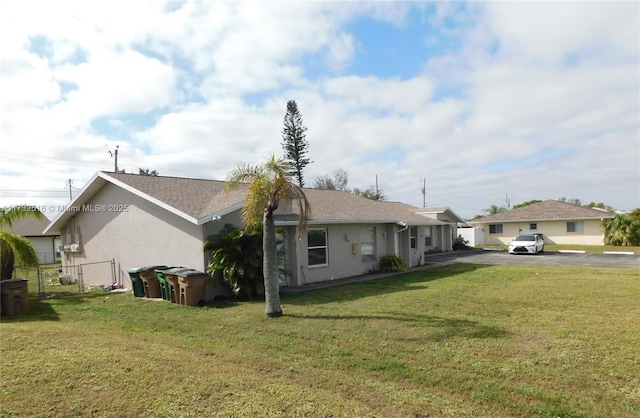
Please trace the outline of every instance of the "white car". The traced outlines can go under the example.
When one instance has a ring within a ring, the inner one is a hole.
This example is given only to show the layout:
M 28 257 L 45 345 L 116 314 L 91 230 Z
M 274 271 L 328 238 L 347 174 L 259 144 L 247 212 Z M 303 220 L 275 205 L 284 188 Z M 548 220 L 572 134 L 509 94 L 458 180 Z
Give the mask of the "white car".
M 544 252 L 544 242 L 540 234 L 527 234 L 525 235 L 521 235 L 512 240 L 508 248 L 508 254 L 536 254 Z

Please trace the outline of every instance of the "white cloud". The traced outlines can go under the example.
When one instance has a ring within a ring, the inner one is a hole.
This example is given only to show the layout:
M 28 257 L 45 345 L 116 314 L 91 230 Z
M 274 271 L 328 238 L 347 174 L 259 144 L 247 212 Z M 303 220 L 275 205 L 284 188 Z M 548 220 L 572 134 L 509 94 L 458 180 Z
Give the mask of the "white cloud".
M 161 174 L 221 178 L 239 161 L 258 161 L 273 152 L 281 153 L 281 128 L 287 100 L 296 99 L 306 123 L 312 161 L 305 173 L 308 186 L 316 176 L 342 168 L 349 170 L 352 188 L 373 185 L 376 173 L 387 197 L 421 206 L 422 178 L 427 177 L 427 204 L 450 205 L 462 215 L 473 215 L 510 194 L 512 202 L 565 196 L 600 201 L 623 208 L 640 207 L 638 161 L 640 123 L 638 65 L 639 45 L 638 3 L 437 3 L 433 5 L 409 3 L 293 2 L 171 2 L 113 2 L 43 3 L 39 13 L 32 13 L 31 2 L 4 3 L 1 24 L 2 54 L 0 135 L 5 153 L 0 178 L 23 188 L 61 188 L 65 178 L 76 178 L 79 185 L 99 169 L 110 170 L 114 166 L 106 151 L 120 144 L 120 167 L 135 173 L 139 167 L 157 169 Z M 369 78 L 350 74 L 351 64 L 358 61 L 357 39 L 344 24 L 363 15 L 390 23 L 398 30 L 408 30 L 408 13 L 419 13 L 429 31 L 431 47 L 450 43 L 457 46 L 424 63 L 423 74 L 389 78 L 377 75 L 374 67 Z M 130 138 L 90 129 L 92 120 L 106 119 L 115 133 L 125 129 Z M 143 127 L 126 126 L 132 113 L 155 112 Z M 38 51 L 31 40 L 46 40 L 48 51 Z M 533 168 L 539 176 L 532 182 L 522 181 Z M 34 162 L 25 165 L 24 154 Z

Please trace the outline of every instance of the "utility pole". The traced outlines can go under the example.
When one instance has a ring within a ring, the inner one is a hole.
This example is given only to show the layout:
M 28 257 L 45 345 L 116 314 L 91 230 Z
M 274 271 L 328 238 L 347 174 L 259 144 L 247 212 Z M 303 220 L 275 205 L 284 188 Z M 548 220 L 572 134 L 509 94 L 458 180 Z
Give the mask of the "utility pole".
M 376 200 L 380 199 L 379 198 L 378 180 L 378 176 L 376 173 L 375 179 L 376 177 L 375 191 L 376 189 Z
M 108 151 L 111 157 L 115 157 L 115 162 L 114 169 L 115 173 L 118 173 L 118 151 L 119 145 L 116 145 L 116 148 L 114 152 Z
M 426 178 L 423 178 L 423 186 L 421 190 L 421 191 L 423 195 L 423 208 L 426 208 Z
M 507 210 L 510 210 L 511 209 L 510 204 L 510 199 L 508 195 L 508 194 L 507 192 L 505 201 L 507 206 Z
M 67 184 L 69 188 L 69 192 L 70 202 L 72 199 L 72 186 L 74 181 L 73 179 L 68 179 L 66 182 L 66 186 Z

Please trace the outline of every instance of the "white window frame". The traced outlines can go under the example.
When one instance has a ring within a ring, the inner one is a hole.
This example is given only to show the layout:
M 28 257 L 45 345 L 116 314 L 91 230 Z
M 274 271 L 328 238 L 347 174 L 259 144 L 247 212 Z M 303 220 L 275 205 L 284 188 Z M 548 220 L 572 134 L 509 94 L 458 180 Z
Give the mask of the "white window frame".
M 361 260 L 363 262 L 370 262 L 376 260 L 376 226 L 366 226 L 361 228 L 361 240 L 360 244 Z M 370 248 L 372 252 L 365 252 L 365 248 Z
M 424 228 L 425 247 L 430 247 L 433 245 L 432 234 L 432 227 L 430 226 Z
M 307 230 L 307 257 L 308 255 L 307 263 L 310 268 L 328 266 L 329 261 L 328 258 L 328 235 L 327 228 L 311 228 Z M 322 231 L 324 234 L 324 245 L 317 245 L 313 246 L 309 245 L 309 235 L 314 231 Z M 315 251 L 324 249 L 324 256 L 325 262 L 318 264 L 311 264 L 311 258 L 309 254 L 311 250 Z

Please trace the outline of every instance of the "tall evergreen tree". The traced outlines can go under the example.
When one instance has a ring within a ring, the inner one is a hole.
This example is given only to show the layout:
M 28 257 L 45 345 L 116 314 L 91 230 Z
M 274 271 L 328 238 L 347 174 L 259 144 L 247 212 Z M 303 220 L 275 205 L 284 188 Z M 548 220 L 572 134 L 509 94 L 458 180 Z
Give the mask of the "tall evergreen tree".
M 307 129 L 303 124 L 302 118 L 295 100 L 291 100 L 287 102 L 287 110 L 284 119 L 284 127 L 282 131 L 283 142 L 282 143 L 285 153 L 285 158 L 291 162 L 293 168 L 290 173 L 291 176 L 296 178 L 297 182 L 300 187 L 304 187 L 303 170 L 311 161 L 305 157 L 308 149 L 308 144 L 305 133 Z

